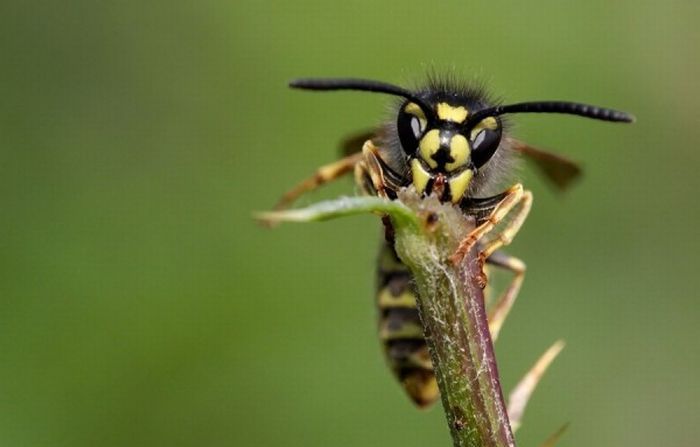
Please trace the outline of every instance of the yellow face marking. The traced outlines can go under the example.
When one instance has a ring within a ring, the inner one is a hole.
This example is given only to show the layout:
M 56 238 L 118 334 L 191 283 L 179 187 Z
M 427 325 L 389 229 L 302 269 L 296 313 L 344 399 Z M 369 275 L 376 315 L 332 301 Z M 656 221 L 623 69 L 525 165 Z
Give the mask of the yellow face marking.
M 454 107 L 446 103 L 437 103 L 437 113 L 439 118 L 443 120 L 450 121 L 457 123 L 463 123 L 466 119 L 468 115 L 468 110 L 462 106 Z
M 472 178 L 473 174 L 471 170 L 468 169 L 463 172 L 448 180 L 452 202 L 455 203 L 462 199 L 467 189 Z
M 479 133 L 484 129 L 488 129 L 493 130 L 497 129 L 498 125 L 497 120 L 493 117 L 487 117 L 478 123 L 471 131 L 470 136 L 471 140 L 473 141 Z
M 421 132 L 425 129 L 427 125 L 427 120 L 423 111 L 417 104 L 411 102 L 407 104 L 404 108 L 404 112 L 411 115 L 415 116 L 419 120 Z
M 404 111 L 409 114 L 413 115 L 417 117 L 425 120 L 426 118 L 424 113 L 422 109 L 416 104 L 412 102 L 410 102 L 404 107 Z
M 450 172 L 465 165 L 468 161 L 470 150 L 467 139 L 462 134 L 455 134 L 450 141 L 450 155 L 454 160 L 454 162 L 448 163 L 445 164 L 445 168 Z
M 427 184 L 430 179 L 430 175 L 424 168 L 418 159 L 414 159 L 411 161 L 412 181 L 414 186 L 417 192 L 421 194 L 425 191 Z
M 431 168 L 437 168 L 437 162 L 431 157 L 440 149 L 440 132 L 436 129 L 432 129 L 424 135 L 419 144 L 419 150 L 421 157 Z

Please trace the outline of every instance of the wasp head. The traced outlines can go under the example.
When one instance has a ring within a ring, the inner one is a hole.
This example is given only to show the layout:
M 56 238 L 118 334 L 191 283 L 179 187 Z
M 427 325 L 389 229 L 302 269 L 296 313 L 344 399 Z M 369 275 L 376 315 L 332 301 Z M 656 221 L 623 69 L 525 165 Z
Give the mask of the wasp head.
M 446 97 L 432 95 L 419 103 L 409 100 L 402 105 L 398 112 L 396 128 L 401 146 L 408 159 L 413 184 L 419 193 L 437 193 L 441 200 L 457 202 L 464 196 L 476 171 L 489 161 L 499 147 L 503 131 L 501 120 L 497 117 L 491 116 L 483 117 L 477 121 L 470 119 L 475 110 L 483 108 L 475 101 L 450 95 Z

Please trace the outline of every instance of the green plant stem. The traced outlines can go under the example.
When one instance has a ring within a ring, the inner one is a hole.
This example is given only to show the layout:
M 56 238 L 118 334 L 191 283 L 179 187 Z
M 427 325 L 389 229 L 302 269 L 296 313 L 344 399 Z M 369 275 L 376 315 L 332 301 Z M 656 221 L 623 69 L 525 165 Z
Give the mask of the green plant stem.
M 483 293 L 476 280 L 481 270 L 474 252 L 468 254 L 461 268 L 450 265 L 448 259 L 432 256 L 428 253 L 416 257 L 415 249 L 420 243 L 413 241 L 406 245 L 397 242 L 397 251 L 402 260 L 410 266 L 419 292 L 418 307 L 438 380 L 443 405 L 455 446 L 492 446 L 496 447 L 513 446 L 514 442 L 503 398 L 485 311 Z
M 429 200 L 416 201 L 409 195 L 401 199 L 421 215 L 438 221 L 420 234 L 397 229 L 395 248 L 400 258 L 411 269 L 419 292 L 418 306 L 421 319 L 430 350 L 441 394 L 442 402 L 455 446 L 464 447 L 490 446 L 503 447 L 515 445 L 503 397 L 485 309 L 483 291 L 480 285 L 482 270 L 476 249 L 471 250 L 457 266 L 449 258 L 462 240 L 474 227 L 474 222 L 453 207 Z
M 482 268 L 475 250 L 470 251 L 459 265 L 453 265 L 449 258 L 459 243 L 474 227 L 474 223 L 451 205 L 440 204 L 436 199 L 420 199 L 411 191 L 400 193 L 400 201 L 390 201 L 373 197 L 364 197 L 325 202 L 300 210 L 263 214 L 262 218 L 272 223 L 283 220 L 302 221 L 319 220 L 368 212 L 388 214 L 391 218 L 395 233 L 395 246 L 400 259 L 412 270 L 419 293 L 418 307 L 439 385 L 443 405 L 454 444 L 459 447 L 509 447 L 515 445 L 503 397 L 485 310 L 483 293 L 479 283 Z

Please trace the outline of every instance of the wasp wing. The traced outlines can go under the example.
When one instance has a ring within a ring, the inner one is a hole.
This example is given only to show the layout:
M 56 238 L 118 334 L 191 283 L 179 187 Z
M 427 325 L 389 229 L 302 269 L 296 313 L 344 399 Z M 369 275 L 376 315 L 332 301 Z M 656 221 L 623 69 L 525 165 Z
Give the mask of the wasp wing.
M 364 143 L 378 135 L 379 129 L 365 129 L 349 135 L 342 140 L 339 145 L 340 152 L 342 156 L 347 156 L 361 151 Z
M 574 181 L 581 176 L 582 170 L 579 164 L 563 156 L 537 148 L 516 139 L 509 138 L 509 142 L 513 148 L 535 164 L 542 174 L 555 185 L 558 189 L 563 190 L 571 186 Z

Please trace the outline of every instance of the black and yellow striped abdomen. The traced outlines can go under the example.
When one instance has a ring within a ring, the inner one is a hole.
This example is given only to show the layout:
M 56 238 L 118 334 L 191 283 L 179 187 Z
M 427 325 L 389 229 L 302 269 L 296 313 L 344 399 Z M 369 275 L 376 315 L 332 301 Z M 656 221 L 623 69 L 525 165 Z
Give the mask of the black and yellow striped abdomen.
M 379 255 L 377 278 L 377 304 L 379 311 L 379 336 L 384 348 L 388 364 L 412 400 L 420 407 L 426 407 L 438 400 L 439 392 L 428 348 L 420 321 L 416 301 L 416 293 L 410 271 L 397 257 L 392 242 L 383 242 Z

